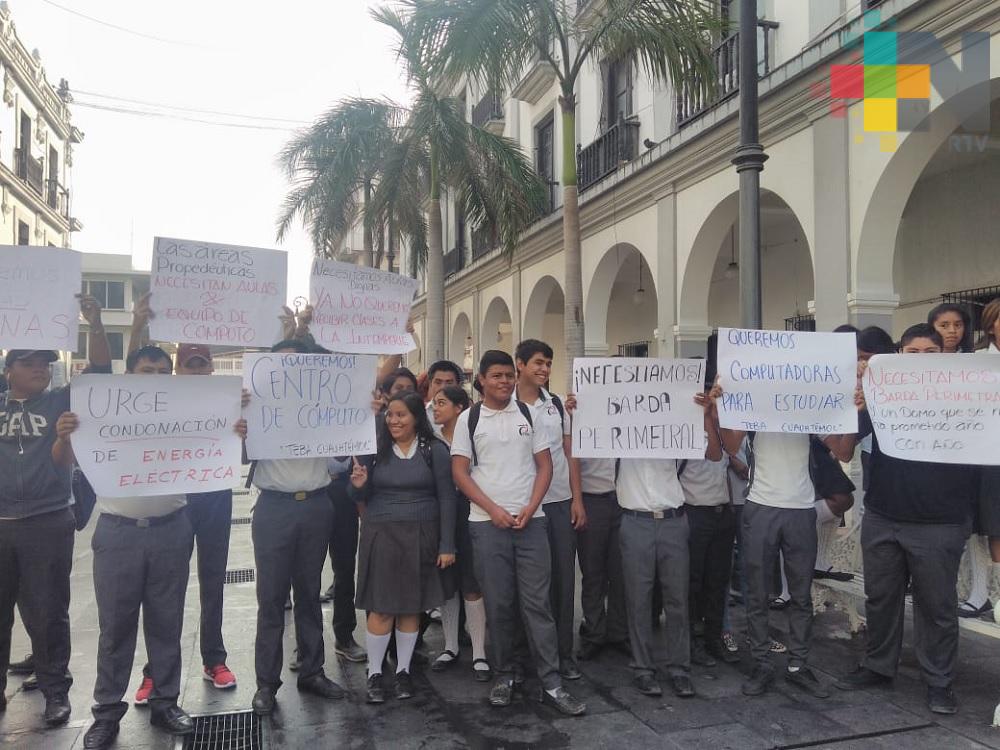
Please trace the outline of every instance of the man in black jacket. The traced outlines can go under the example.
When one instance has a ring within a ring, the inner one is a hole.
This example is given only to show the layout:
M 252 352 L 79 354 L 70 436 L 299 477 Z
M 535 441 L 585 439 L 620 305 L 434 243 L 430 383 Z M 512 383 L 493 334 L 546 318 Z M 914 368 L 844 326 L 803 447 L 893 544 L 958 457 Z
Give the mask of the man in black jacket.
M 12 350 L 6 354 L 4 373 L 10 388 L 0 399 L 0 542 L 0 656 L 0 712 L 7 706 L 3 693 L 6 685 L 15 602 L 19 603 L 21 614 L 31 640 L 38 685 L 46 699 L 45 722 L 52 727 L 67 722 L 71 712 L 68 696 L 71 680 L 66 673 L 71 649 L 68 614 L 75 525 L 71 495 L 72 467 L 58 468 L 50 455 L 56 438 L 57 418 L 70 407 L 69 386 L 48 391 L 51 379 L 50 364 L 58 359 L 56 351 Z M 101 307 L 93 297 L 81 297 L 81 311 L 90 328 L 89 346 L 91 371 L 110 372 L 110 351 L 101 318 Z

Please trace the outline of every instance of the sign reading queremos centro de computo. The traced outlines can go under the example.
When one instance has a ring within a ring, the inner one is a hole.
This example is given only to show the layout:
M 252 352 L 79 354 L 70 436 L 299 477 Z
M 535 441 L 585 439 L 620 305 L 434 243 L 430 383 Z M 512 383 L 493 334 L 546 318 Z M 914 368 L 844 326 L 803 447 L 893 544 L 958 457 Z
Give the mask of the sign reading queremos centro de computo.
M 77 461 L 99 496 L 132 497 L 207 492 L 231 488 L 239 483 L 242 457 L 241 439 L 234 431 L 241 412 L 241 383 L 237 376 L 110 375 L 86 374 L 74 377 L 71 390 L 71 409 L 79 418 L 79 428 L 70 438 Z
M 573 416 L 573 456 L 583 458 L 634 458 L 693 459 L 704 458 L 706 448 L 703 409 L 694 402 L 694 396 L 703 390 L 705 360 L 682 359 L 614 358 L 581 358 L 574 361 L 574 392 L 577 398 L 577 410 Z
M 744 431 L 809 433 L 822 435 L 857 433 L 858 418 L 854 395 L 857 384 L 857 360 L 856 337 L 851 333 L 827 333 L 733 329 L 720 328 L 718 332 L 718 371 L 723 394 L 718 401 L 720 427 Z
M 250 393 L 250 401 L 246 410 L 248 433 L 246 442 L 247 456 L 252 459 L 325 457 L 375 454 L 375 419 L 371 405 L 377 370 L 377 356 L 331 353 L 332 354 L 261 353 L 244 355 L 244 386 Z
M 150 286 L 152 294 L 150 306 L 155 316 L 149 321 L 150 335 L 154 340 L 231 346 L 268 348 L 279 340 L 282 332 L 280 319 L 287 297 L 287 254 L 282 251 L 157 237 L 154 242 Z
M 378 270 L 325 259 L 314 259 L 310 279 L 310 298 L 315 310 L 311 330 L 318 344 L 331 351 L 364 354 L 405 354 L 414 348 L 413 338 L 406 330 L 413 299 L 418 287 L 417 280 Z
M 867 408 L 882 452 L 895 458 L 941 463 L 980 465 L 1000 465 L 1000 354 L 894 354 L 873 356 L 862 378 Z
M 75 351 L 78 345 L 79 300 L 82 278 L 80 254 L 70 250 L 46 247 L 0 246 L 0 349 L 17 349 Z

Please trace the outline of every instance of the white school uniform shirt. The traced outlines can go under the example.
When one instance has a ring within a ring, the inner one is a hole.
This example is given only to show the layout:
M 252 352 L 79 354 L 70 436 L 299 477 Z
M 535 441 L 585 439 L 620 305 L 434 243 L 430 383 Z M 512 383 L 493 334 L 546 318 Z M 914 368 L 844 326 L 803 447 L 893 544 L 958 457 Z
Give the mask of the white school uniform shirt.
M 677 462 L 672 459 L 657 459 L 640 458 L 636 459 L 620 459 L 617 492 L 619 505 L 624 509 L 648 512 L 655 512 L 680 508 L 685 503 L 684 493 L 677 476 Z
M 269 490 L 286 493 L 311 492 L 331 484 L 328 469 L 328 458 L 297 458 L 295 459 L 270 459 L 258 461 L 253 476 L 253 483 L 259 490 Z
M 185 495 L 172 495 L 132 497 L 109 497 L 97 496 L 96 507 L 99 513 L 106 513 L 135 520 L 155 518 L 166 516 L 185 507 L 187 503 Z
M 724 455 L 721 460 L 715 461 L 707 459 L 687 460 L 679 477 L 687 505 L 708 507 L 725 505 L 730 502 L 728 479 L 729 472 L 728 465 L 728 458 Z
M 543 499 L 542 504 L 570 500 L 572 496 L 569 474 L 569 463 L 564 450 L 563 437 L 572 434 L 569 414 L 563 419 L 553 401 L 550 393 L 541 388 L 539 398 L 533 403 L 526 403 L 531 410 L 535 431 L 540 433 L 551 453 L 553 468 L 553 477 L 548 491 Z M 514 399 L 519 398 L 515 388 Z
M 596 495 L 609 493 L 615 491 L 615 458 L 585 458 L 580 460 L 581 486 L 583 493 Z
M 810 443 L 808 434 L 757 432 L 751 446 L 752 458 L 751 478 L 748 500 L 758 504 L 777 508 L 798 509 L 813 509 L 815 501 L 815 489 L 809 474 L 809 459 Z
M 735 505 L 744 505 L 746 501 L 747 488 L 748 483 L 737 475 L 732 471 L 728 471 L 728 478 L 731 502 Z M 748 465 L 748 439 L 744 437 L 739 450 L 734 457 L 746 466 Z
M 549 449 L 540 432 L 533 429 L 513 398 L 504 409 L 495 411 L 482 404 L 475 435 L 478 463 L 473 461 L 472 444 L 469 433 L 469 409 L 460 415 L 456 425 L 451 448 L 452 455 L 466 457 L 472 462 L 471 476 L 481 490 L 495 503 L 516 517 L 525 506 L 529 504 L 536 475 L 534 455 Z M 489 521 L 489 514 L 472 502 L 469 522 Z M 541 517 L 543 513 L 540 505 L 533 517 Z

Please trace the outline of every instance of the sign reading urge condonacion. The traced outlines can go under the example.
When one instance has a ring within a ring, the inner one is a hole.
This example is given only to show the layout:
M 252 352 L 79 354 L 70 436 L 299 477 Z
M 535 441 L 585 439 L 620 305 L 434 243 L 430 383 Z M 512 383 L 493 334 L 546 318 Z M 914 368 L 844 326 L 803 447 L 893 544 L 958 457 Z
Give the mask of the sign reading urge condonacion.
M 634 358 L 582 358 L 574 361 L 574 389 L 579 406 L 573 417 L 573 456 L 581 458 L 657 458 L 696 459 L 705 457 L 704 411 L 694 401 L 694 396 L 703 390 L 705 361 Z
M 718 331 L 718 368 L 723 394 L 719 401 L 720 427 L 744 431 L 843 434 L 857 432 L 858 419 L 854 397 L 857 381 L 857 361 L 856 338 L 852 333 L 826 333 L 724 329 Z
M 128 497 L 207 492 L 231 488 L 240 482 L 241 442 L 235 431 L 241 408 L 240 378 L 230 376 L 105 375 L 87 374 L 74 378 L 71 391 L 71 408 L 81 422 L 71 439 L 77 461 L 99 496 Z
M 1000 465 L 1000 360 L 1000 354 L 894 354 L 873 356 L 862 379 L 868 411 L 873 424 L 881 451 L 896 458 L 941 463 L 984 465 Z

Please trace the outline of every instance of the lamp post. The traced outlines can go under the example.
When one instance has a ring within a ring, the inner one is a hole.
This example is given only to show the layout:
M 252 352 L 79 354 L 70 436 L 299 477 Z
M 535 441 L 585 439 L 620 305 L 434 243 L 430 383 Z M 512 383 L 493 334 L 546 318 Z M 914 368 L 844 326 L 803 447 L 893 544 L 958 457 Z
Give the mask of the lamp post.
M 739 175 L 739 273 L 741 324 L 744 328 L 758 329 L 762 327 L 761 264 L 760 241 L 760 174 L 768 157 L 759 141 L 757 49 L 757 23 L 756 0 L 740 0 L 739 33 L 740 141 L 733 161 Z

